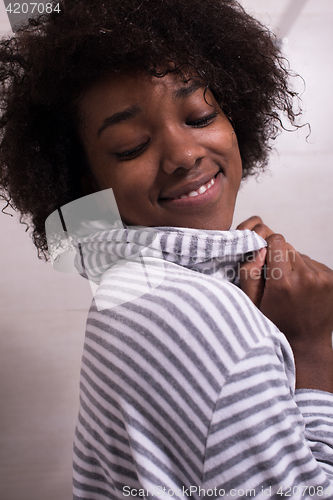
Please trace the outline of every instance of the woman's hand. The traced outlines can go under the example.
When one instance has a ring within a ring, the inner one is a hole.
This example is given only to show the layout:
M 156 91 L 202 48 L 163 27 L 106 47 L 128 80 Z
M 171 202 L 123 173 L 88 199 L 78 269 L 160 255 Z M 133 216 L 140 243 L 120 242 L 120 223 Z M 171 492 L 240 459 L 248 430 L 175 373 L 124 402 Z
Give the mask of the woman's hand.
M 263 248 L 252 255 L 245 257 L 245 259 L 239 268 L 240 287 L 249 297 L 255 305 L 259 308 L 264 290 L 265 283 L 263 266 L 264 266 L 266 257 L 267 249 Z M 242 223 L 238 225 L 236 229 L 243 230 L 248 229 L 254 231 L 264 239 L 275 233 L 262 222 L 261 218 L 257 216 L 253 216 Z
M 243 290 L 266 316 L 278 326 L 288 339 L 294 352 L 296 367 L 296 388 L 302 388 L 319 389 L 333 392 L 333 358 L 332 341 L 333 319 L 333 271 L 326 266 L 311 259 L 307 256 L 299 253 L 279 234 L 274 234 L 258 217 L 254 217 L 241 224 L 237 229 L 253 229 L 267 240 L 267 249 L 257 252 L 253 261 L 243 263 L 240 268 L 240 285 Z

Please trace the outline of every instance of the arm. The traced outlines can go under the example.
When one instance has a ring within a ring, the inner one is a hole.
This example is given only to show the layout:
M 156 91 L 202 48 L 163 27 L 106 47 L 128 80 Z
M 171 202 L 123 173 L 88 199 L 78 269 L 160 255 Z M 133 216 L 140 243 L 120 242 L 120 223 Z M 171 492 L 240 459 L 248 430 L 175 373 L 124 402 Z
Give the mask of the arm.
M 270 336 L 260 341 L 235 368 L 230 374 L 226 383 L 222 388 L 214 413 L 207 442 L 204 481 L 205 488 L 223 488 L 228 496 L 242 497 L 241 490 L 252 492 L 252 496 L 277 500 L 289 496 L 296 499 L 307 498 L 333 498 L 333 436 L 332 432 L 333 394 L 315 391 L 297 391 L 296 400 L 290 390 L 286 374 L 282 367 L 287 365 L 292 359 L 290 347 L 281 333 L 271 332 Z
M 243 263 L 240 275 L 240 285 L 243 290 L 266 316 L 277 325 L 280 330 L 285 334 L 290 343 L 294 353 L 296 368 L 296 388 L 314 389 L 333 392 L 333 358 L 332 341 L 333 319 L 333 271 L 327 267 L 298 252 L 286 242 L 282 235 L 274 234 L 270 229 L 263 225 L 259 218 L 252 218 L 240 225 L 238 229 L 251 228 L 267 239 L 267 251 L 258 253 L 254 261 Z M 266 271 L 264 276 L 262 270 Z M 262 267 L 265 261 L 265 268 Z
M 254 307 L 249 298 L 233 285 L 209 279 L 190 271 L 180 280 L 178 270 L 171 266 L 175 274 L 167 276 L 163 286 L 131 302 L 100 312 L 93 305 L 88 319 L 81 378 L 81 404 L 75 443 L 75 486 L 78 499 L 82 491 L 106 490 L 105 497 L 115 495 L 124 498 L 123 487 L 130 487 L 137 491 L 141 488 L 148 489 L 158 496 L 160 487 L 177 491 L 183 489 L 196 500 L 204 496 L 198 489 L 222 488 L 235 499 L 234 489 L 253 488 L 262 499 L 261 488 L 271 488 L 273 496 L 281 486 L 286 494 L 289 488 L 298 487 L 301 494 L 309 485 L 319 493 L 330 488 L 329 470 L 333 468 L 333 442 L 327 431 L 332 425 L 333 394 L 324 393 L 329 409 L 320 430 L 324 429 L 324 436 L 316 432 L 304 435 L 304 418 L 293 396 L 294 368 L 291 349 L 284 335 Z M 316 449 L 310 450 L 310 440 Z M 312 494 L 297 497 L 311 498 Z M 317 450 L 323 444 L 325 449 Z

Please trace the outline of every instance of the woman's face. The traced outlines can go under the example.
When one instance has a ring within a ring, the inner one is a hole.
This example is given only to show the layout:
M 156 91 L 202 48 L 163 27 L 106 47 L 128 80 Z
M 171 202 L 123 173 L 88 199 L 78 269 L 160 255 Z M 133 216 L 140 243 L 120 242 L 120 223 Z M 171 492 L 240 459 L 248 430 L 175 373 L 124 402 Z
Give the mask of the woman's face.
M 152 226 L 171 226 L 215 230 L 228 230 L 231 226 L 236 198 L 242 175 L 242 166 L 236 136 L 230 123 L 219 107 L 210 91 L 204 92 L 204 88 L 198 79 L 191 79 L 186 83 L 180 78 L 172 74 L 159 78 L 148 75 L 123 73 L 105 76 L 86 91 L 81 101 L 80 109 L 83 120 L 81 136 L 98 190 L 112 188 L 122 220 L 129 225 Z

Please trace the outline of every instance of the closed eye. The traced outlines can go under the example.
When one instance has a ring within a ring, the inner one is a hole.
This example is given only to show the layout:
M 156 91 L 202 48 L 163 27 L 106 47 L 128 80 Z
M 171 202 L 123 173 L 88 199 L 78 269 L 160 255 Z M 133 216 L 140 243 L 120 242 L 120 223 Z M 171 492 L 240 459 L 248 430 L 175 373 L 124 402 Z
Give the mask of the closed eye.
M 114 153 L 117 159 L 122 160 L 129 160 L 134 158 L 138 156 L 145 150 L 148 145 L 150 141 L 149 139 L 146 143 L 140 145 L 133 149 L 124 152 L 118 153 Z
M 198 120 L 187 123 L 187 125 L 198 128 L 207 126 L 208 125 L 213 122 L 216 117 L 219 113 L 217 111 L 212 114 L 208 116 Z
M 140 155 L 146 148 L 151 140 L 148 140 L 147 142 L 132 149 L 124 152 L 118 153 L 114 153 L 117 159 L 124 161 L 133 159 Z M 217 111 L 206 117 L 188 123 L 186 124 L 190 126 L 196 128 L 202 128 L 208 125 L 213 122 L 216 117 L 219 113 Z

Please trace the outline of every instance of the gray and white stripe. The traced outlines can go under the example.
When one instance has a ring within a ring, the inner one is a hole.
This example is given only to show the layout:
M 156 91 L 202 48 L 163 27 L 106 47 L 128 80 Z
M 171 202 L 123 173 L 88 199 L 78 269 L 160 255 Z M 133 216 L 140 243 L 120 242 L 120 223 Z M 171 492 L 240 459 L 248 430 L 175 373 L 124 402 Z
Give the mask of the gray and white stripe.
M 298 498 L 333 498 L 333 395 L 319 391 L 295 391 L 293 356 L 286 338 L 252 303 L 238 287 L 215 274 L 200 272 L 201 263 L 214 259 L 236 261 L 245 253 L 264 245 L 249 232 L 238 231 L 234 234 L 174 228 L 158 228 L 153 231 L 143 229 L 116 230 L 114 244 L 110 234 L 96 235 L 85 242 L 80 240 L 87 261 L 92 263 L 100 284 L 105 303 L 113 304 L 112 297 L 123 287 L 130 289 L 138 286 L 133 278 L 138 262 L 128 261 L 114 279 L 112 271 L 101 270 L 116 256 L 120 259 L 146 248 L 150 249 L 150 257 L 164 261 L 163 278 L 159 285 L 133 300 L 99 310 L 93 301 L 88 317 L 81 375 L 80 409 L 74 445 L 74 499 L 124 499 L 128 494 L 137 497 L 141 488 L 146 496 L 176 496 L 200 498 L 205 490 L 213 490 L 205 496 L 219 497 L 219 489 L 236 498 L 246 497 L 246 490 L 253 490 L 262 497 L 262 489 L 270 488 L 271 498 L 280 499 L 279 488 L 288 495 L 288 488 L 301 492 Z M 310 494 L 304 490 L 305 485 L 313 487 Z

